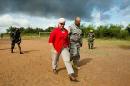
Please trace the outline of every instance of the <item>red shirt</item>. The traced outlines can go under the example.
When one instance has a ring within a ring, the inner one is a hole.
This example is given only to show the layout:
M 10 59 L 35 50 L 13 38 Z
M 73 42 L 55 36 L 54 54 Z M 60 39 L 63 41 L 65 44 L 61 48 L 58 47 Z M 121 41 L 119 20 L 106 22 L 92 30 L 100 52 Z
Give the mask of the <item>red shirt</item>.
M 52 32 L 50 34 L 49 43 L 52 43 L 56 51 L 59 53 L 61 52 L 62 48 L 64 48 L 68 47 L 69 43 L 68 35 L 68 31 L 65 29 L 63 32 L 59 27 L 55 27 L 57 28 L 54 28 Z

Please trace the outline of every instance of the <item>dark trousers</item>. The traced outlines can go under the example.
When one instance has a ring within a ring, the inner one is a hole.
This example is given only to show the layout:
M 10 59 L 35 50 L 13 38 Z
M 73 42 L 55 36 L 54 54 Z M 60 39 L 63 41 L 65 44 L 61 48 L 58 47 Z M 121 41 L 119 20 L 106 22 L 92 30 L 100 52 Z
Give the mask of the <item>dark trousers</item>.
M 13 54 L 13 50 L 15 46 L 15 44 L 17 44 L 19 49 L 19 52 L 21 52 L 21 45 L 20 47 L 21 40 L 12 40 L 11 45 L 11 51 Z

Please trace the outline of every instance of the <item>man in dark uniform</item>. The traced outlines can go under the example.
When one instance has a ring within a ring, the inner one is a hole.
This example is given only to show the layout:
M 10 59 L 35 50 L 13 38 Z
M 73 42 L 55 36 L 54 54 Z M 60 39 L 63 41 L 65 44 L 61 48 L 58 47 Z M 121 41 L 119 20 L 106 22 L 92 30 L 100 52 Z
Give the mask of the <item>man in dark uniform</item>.
M 20 54 L 24 54 L 23 53 L 21 50 L 21 45 L 20 47 L 21 39 L 21 33 L 19 28 L 15 28 L 15 30 L 11 32 L 11 38 L 10 36 L 11 40 L 11 53 L 13 53 L 13 49 L 14 49 L 16 43 L 17 43 L 19 50 Z
M 89 34 L 88 32 L 88 47 L 89 49 L 93 49 L 94 42 L 95 38 L 95 34 L 94 34 L 93 30 L 90 30 Z
M 1 39 L 3 39 L 3 33 L 1 33 Z

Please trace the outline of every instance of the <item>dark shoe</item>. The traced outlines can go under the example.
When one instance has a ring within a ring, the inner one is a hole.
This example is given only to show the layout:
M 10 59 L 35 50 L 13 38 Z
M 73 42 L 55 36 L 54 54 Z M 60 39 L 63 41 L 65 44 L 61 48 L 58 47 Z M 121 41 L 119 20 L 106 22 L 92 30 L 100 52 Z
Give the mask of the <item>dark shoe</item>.
M 23 54 L 23 52 L 20 52 L 20 54 Z
M 55 74 L 59 74 L 58 73 L 56 69 L 53 69 L 53 73 Z
M 78 81 L 74 75 L 75 74 L 71 74 L 69 75 L 70 81 L 78 82 Z
M 11 53 L 13 53 L 13 49 L 11 49 Z

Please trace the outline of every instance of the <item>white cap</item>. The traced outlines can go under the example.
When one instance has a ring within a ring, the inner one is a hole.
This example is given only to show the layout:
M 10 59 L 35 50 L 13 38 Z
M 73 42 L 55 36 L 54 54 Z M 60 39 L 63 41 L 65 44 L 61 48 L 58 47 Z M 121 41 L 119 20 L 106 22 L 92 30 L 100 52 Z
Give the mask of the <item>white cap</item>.
M 58 21 L 58 23 L 65 23 L 66 20 L 63 18 L 59 18 Z

